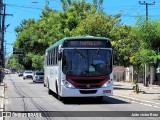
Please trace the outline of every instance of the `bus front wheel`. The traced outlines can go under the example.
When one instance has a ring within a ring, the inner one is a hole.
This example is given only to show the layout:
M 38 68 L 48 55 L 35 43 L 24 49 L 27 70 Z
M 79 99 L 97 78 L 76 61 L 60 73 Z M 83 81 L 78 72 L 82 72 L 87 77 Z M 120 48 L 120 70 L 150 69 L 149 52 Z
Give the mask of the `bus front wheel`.
M 62 97 L 59 95 L 58 86 L 56 82 L 56 89 L 57 99 L 61 101 L 63 101 L 63 97 Z
M 43 81 L 43 86 L 46 87 L 45 81 L 44 83 Z
M 49 83 L 48 86 L 48 94 L 51 95 L 52 95 L 52 92 L 49 87 Z

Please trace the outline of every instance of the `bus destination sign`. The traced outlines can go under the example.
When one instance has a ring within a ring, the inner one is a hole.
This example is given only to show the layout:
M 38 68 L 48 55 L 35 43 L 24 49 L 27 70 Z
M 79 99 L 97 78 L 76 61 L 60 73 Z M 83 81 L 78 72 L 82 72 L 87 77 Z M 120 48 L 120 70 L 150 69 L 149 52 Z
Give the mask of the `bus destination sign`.
M 69 41 L 65 41 L 64 46 L 65 47 L 111 47 L 110 41 L 109 43 L 107 40 L 67 40 Z

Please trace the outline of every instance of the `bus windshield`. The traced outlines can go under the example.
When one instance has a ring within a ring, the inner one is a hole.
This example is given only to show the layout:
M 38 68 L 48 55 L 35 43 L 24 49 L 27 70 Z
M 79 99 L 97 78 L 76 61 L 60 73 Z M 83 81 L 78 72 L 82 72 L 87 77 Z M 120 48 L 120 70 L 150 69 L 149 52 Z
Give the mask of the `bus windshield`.
M 64 73 L 64 74 L 74 76 L 100 76 L 109 75 L 112 71 L 112 51 L 109 49 L 65 49 L 63 50 L 62 65 L 62 69 Z

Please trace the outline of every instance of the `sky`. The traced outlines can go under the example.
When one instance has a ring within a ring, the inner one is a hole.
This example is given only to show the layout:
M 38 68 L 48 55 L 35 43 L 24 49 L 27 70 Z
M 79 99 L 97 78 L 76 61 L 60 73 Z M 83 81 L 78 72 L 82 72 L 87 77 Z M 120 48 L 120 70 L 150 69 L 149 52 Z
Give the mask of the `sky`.
M 6 14 L 11 14 L 14 16 L 6 16 L 5 21 L 5 25 L 9 27 L 7 27 L 5 33 L 5 37 L 6 55 L 8 56 L 12 54 L 13 49 L 13 45 L 11 45 L 16 39 L 16 34 L 14 31 L 15 28 L 20 25 L 21 21 L 25 19 L 33 18 L 36 20 L 40 19 L 41 11 L 43 8 L 46 0 L 3 0 L 3 4 L 4 2 L 6 5 Z M 140 0 L 104 0 L 103 6 L 104 8 L 104 12 L 107 14 L 111 15 L 115 15 L 120 12 L 122 12 L 122 18 L 121 16 L 122 24 L 124 24 L 134 26 L 135 26 L 136 22 L 136 17 L 140 15 L 145 17 L 146 11 L 146 6 L 138 3 Z M 141 3 L 142 2 L 146 1 L 147 3 L 152 4 L 153 4 L 154 1 L 156 3 L 153 5 L 149 5 L 148 8 L 149 19 L 155 20 L 160 19 L 160 0 L 141 0 Z M 48 0 L 49 2 L 49 7 L 56 10 L 62 10 L 60 0 Z M 91 1 L 93 0 L 89 0 L 87 1 Z

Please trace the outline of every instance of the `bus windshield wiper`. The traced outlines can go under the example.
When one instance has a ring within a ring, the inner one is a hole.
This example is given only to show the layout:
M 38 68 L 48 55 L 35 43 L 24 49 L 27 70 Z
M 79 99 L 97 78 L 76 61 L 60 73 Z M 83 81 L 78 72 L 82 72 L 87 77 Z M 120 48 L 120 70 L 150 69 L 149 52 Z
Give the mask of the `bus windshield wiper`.
M 96 55 L 95 53 L 94 58 L 97 56 L 100 50 L 100 48 L 96 51 Z
M 79 50 L 75 48 L 74 50 L 80 55 L 82 56 L 80 57 L 86 58 Z

